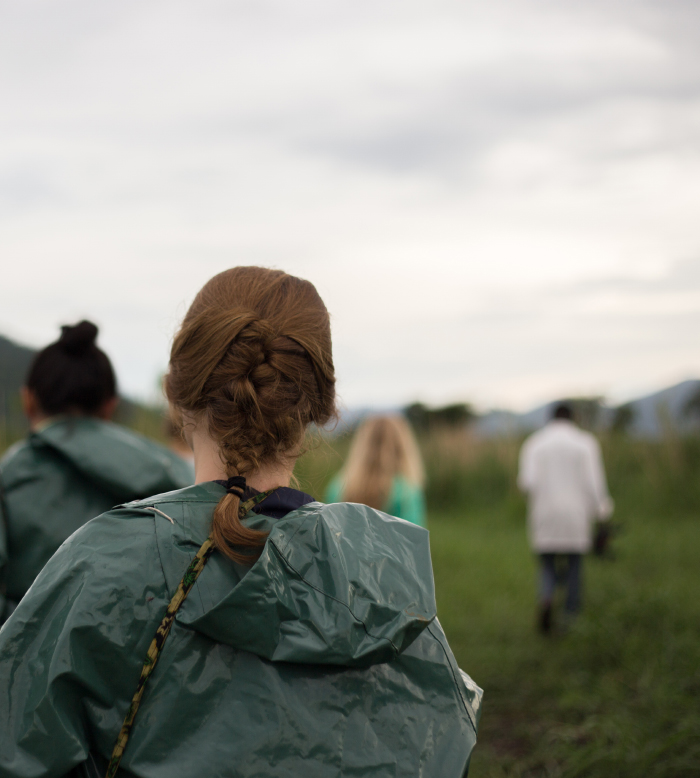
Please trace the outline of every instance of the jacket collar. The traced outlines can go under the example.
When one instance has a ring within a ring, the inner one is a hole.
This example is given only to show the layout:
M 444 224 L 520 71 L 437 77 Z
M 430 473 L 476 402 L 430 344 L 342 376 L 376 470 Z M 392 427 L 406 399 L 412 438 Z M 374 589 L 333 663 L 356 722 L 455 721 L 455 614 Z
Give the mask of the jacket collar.
M 287 487 L 278 487 L 264 499 L 252 508 L 253 512 L 277 519 L 282 518 L 291 512 L 307 504 L 315 502 L 313 497 L 299 490 Z M 247 500 L 261 492 L 248 485 L 243 495 L 242 501 Z M 215 480 L 214 482 L 224 487 L 227 483 L 223 480 Z

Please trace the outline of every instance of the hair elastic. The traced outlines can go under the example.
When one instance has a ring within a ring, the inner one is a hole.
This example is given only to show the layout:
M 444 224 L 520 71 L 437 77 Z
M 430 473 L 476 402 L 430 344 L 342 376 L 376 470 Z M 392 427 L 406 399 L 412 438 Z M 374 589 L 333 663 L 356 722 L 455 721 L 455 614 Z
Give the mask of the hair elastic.
M 246 487 L 246 481 L 245 477 L 238 475 L 240 476 L 234 476 L 228 479 L 225 483 L 225 487 L 227 492 L 236 496 L 242 498 L 244 492 Z

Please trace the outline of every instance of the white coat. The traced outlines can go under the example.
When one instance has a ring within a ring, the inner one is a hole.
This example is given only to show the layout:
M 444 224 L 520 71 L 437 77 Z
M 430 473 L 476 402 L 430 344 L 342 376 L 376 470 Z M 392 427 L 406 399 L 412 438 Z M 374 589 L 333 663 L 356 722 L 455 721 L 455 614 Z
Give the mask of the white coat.
M 530 542 L 537 553 L 586 553 L 592 548 L 592 525 L 595 520 L 606 520 L 612 514 L 613 504 L 608 492 L 600 447 L 596 438 L 566 419 L 555 419 L 526 440 L 521 450 L 518 485 L 529 497 L 528 521 Z

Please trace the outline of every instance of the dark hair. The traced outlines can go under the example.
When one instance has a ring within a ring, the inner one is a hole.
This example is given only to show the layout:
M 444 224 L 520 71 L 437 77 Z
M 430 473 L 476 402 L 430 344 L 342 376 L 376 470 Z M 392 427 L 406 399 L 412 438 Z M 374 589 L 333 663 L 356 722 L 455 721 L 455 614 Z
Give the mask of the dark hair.
M 556 419 L 560 419 L 573 420 L 573 412 L 572 408 L 570 404 L 563 402 L 555 404 L 552 415 L 552 418 Z
M 50 416 L 65 413 L 91 415 L 98 413 L 103 404 L 116 396 L 116 379 L 110 360 L 95 343 L 99 329 L 92 323 L 84 320 L 73 326 L 61 326 L 61 337 L 38 353 L 31 364 L 25 385 L 35 394 L 42 412 Z
M 173 343 L 169 372 L 164 383 L 167 395 L 174 408 L 206 423 L 210 436 L 217 441 L 228 476 L 243 476 L 291 454 L 300 444 L 309 424 L 323 426 L 335 415 L 335 377 L 332 357 L 329 315 L 313 284 L 277 270 L 254 267 L 236 267 L 218 274 L 205 285 L 194 300 Z M 267 534 L 244 526 L 238 516 L 240 496 L 227 492 L 214 511 L 211 533 L 215 546 L 232 560 L 249 564 L 260 554 Z

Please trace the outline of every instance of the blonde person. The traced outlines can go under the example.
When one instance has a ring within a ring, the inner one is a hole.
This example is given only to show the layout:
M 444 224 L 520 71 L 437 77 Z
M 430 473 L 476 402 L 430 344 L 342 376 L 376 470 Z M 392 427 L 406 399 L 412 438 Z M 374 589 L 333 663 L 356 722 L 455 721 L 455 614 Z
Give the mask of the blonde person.
M 362 503 L 425 528 L 425 504 L 423 490 L 424 472 L 420 454 L 415 438 L 407 421 L 400 415 L 377 415 L 365 419 L 358 428 L 353 439 L 345 466 L 330 484 L 325 497 L 329 503 L 341 502 Z
M 53 556 L 0 634 L 0 778 L 45 778 L 70 775 L 144 778 L 342 776 L 463 778 L 475 740 L 480 691 L 459 669 L 436 618 L 427 531 L 360 505 L 325 505 L 288 485 L 309 424 L 326 424 L 335 415 L 335 383 L 328 312 L 312 284 L 279 271 L 239 266 L 212 278 L 196 296 L 173 343 L 166 389 L 194 452 L 196 485 L 115 508 L 79 529 Z

